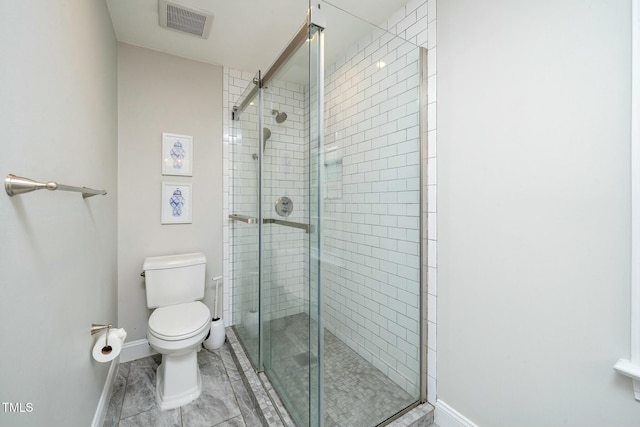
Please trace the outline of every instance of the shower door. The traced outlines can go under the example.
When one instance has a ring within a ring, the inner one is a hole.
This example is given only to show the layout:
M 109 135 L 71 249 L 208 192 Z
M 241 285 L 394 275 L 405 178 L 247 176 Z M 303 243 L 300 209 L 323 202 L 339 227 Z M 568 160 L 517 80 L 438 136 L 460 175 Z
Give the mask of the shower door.
M 259 330 L 260 318 L 260 212 L 259 205 L 260 183 L 260 160 L 261 148 L 258 83 L 260 79 L 259 72 L 244 91 L 232 114 L 230 154 L 233 166 L 233 184 L 231 188 L 230 242 L 232 255 L 231 272 L 234 285 L 232 307 L 233 320 L 236 332 L 254 366 L 260 367 L 260 335 Z
M 310 177 L 317 159 L 317 137 L 313 137 L 318 128 L 311 126 L 317 118 L 317 84 L 311 84 L 310 68 L 317 69 L 317 51 L 319 32 L 312 26 L 298 33 L 298 44 L 267 78 L 263 86 L 262 118 L 265 129 L 264 134 L 262 189 L 263 244 L 262 297 L 263 364 L 265 372 L 284 401 L 292 417 L 299 426 L 317 425 L 319 406 L 318 376 L 320 359 L 318 354 L 317 283 L 318 270 L 311 267 L 317 244 L 317 203 L 312 203 L 312 190 L 316 182 Z M 312 72 L 314 79 L 318 72 Z
M 255 368 L 268 376 L 298 426 L 320 425 L 320 354 L 321 330 L 319 326 L 319 258 L 318 169 L 319 151 L 318 147 L 320 88 L 321 29 L 313 25 L 306 25 L 301 28 L 289 47 L 265 74 L 259 73 L 236 102 L 234 108 L 231 144 L 232 183 L 231 226 L 234 327 Z

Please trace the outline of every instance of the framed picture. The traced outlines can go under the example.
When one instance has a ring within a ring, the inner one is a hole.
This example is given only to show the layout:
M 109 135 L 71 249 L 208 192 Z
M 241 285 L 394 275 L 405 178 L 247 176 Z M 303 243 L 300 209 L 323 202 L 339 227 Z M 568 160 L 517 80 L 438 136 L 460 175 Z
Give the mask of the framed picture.
M 164 133 L 162 135 L 162 175 L 192 176 L 193 156 L 193 136 Z
M 192 222 L 192 184 L 181 182 L 166 182 L 162 181 L 162 193 L 161 224 L 183 224 Z

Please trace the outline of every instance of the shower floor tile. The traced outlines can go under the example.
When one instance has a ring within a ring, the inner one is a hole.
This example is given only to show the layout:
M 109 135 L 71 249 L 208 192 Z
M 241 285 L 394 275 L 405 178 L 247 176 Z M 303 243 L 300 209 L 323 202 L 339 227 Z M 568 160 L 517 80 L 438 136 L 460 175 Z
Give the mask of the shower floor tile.
M 157 406 L 155 400 L 155 377 L 157 368 L 161 361 L 161 356 L 157 355 L 120 364 L 103 427 L 169 426 L 184 427 L 254 427 L 262 425 L 258 410 L 253 404 L 248 392 L 239 376 L 238 372 L 229 350 L 229 344 L 225 343 L 223 347 L 217 350 L 202 349 L 197 355 L 202 378 L 202 392 L 199 398 L 189 404 L 175 410 L 161 411 Z
M 324 407 L 326 427 L 373 427 L 408 406 L 416 402 L 417 398 L 411 396 L 370 363 L 356 353 L 329 331 L 324 329 Z M 270 321 L 265 327 L 269 334 L 272 344 L 269 356 L 265 355 L 266 372 L 271 380 L 280 390 L 279 394 L 288 404 L 289 411 L 297 420 L 309 420 L 309 375 L 317 366 L 317 361 L 309 352 L 309 329 L 314 330 L 307 314 L 301 313 Z

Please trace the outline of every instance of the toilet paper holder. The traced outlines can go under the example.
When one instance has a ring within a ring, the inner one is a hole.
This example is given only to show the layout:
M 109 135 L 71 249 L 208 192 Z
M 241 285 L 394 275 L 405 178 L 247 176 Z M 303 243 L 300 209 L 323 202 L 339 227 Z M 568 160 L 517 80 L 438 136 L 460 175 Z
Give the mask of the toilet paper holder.
M 91 328 L 91 335 L 93 335 L 105 329 L 110 329 L 112 328 L 112 324 L 98 324 L 92 323 Z
M 92 324 L 91 327 L 91 335 L 101 332 L 101 331 L 106 329 L 107 331 L 105 337 L 105 344 L 103 348 L 102 347 L 102 352 L 103 354 L 107 354 L 111 353 L 112 349 L 112 347 L 108 345 L 109 332 L 112 327 L 111 323 L 107 324 Z

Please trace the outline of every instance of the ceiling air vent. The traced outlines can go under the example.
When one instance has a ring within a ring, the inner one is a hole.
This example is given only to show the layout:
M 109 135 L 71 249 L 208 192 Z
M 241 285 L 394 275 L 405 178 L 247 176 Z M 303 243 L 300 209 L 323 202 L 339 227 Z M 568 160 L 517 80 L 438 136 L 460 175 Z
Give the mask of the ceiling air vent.
M 159 0 L 159 22 L 161 27 L 171 29 L 192 35 L 204 39 L 208 37 L 211 27 L 212 22 L 214 17 L 212 13 L 192 8 L 186 7 L 177 3 L 165 0 Z

